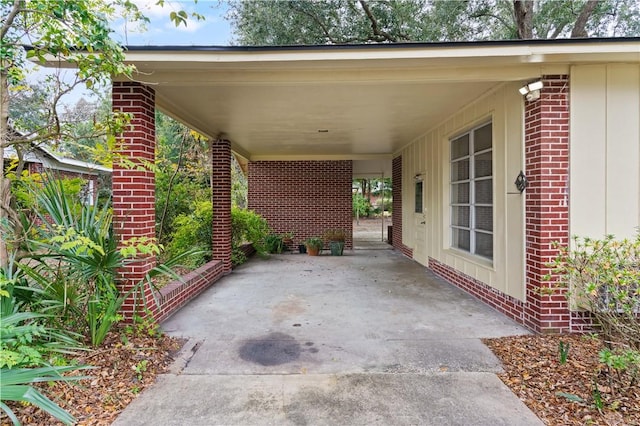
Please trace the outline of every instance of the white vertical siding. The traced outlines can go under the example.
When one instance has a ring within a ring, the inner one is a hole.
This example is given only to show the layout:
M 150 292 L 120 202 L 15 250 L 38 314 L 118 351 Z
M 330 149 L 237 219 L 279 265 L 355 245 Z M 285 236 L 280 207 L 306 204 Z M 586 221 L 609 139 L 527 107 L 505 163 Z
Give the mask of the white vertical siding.
M 523 103 L 516 84 L 507 84 L 466 107 L 440 125 L 418 138 L 400 152 L 403 159 L 403 181 L 410 185 L 403 185 L 403 243 L 414 249 L 414 257 L 416 261 L 426 264 L 431 257 L 518 299 L 524 299 L 524 196 L 517 192 L 513 183 L 518 173 L 524 167 L 523 150 Z M 494 248 L 493 263 L 450 248 L 449 209 L 449 141 L 451 137 L 490 120 L 493 122 Z M 418 172 L 425 175 L 425 196 L 426 228 L 425 247 L 416 247 L 416 229 L 414 213 L 414 198 L 413 178 Z
M 600 238 L 607 234 L 613 234 L 619 237 L 630 237 L 634 235 L 640 222 L 640 66 L 622 64 L 573 66 L 571 70 L 570 189 L 570 230 L 572 234 Z

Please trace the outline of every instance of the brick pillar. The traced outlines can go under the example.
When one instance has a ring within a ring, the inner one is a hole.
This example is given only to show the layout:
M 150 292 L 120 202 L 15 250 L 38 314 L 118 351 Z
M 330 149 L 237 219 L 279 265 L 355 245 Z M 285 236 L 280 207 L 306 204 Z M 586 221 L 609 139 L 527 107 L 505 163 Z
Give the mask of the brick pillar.
M 217 140 L 212 143 L 212 192 L 213 214 L 213 240 L 212 245 L 213 255 L 213 259 L 222 261 L 224 265 L 224 269 L 225 273 L 231 271 L 231 254 L 232 250 L 231 239 L 231 155 L 230 142 L 227 140 Z
M 570 316 L 568 302 L 565 297 L 566 291 L 553 289 L 553 285 L 543 279 L 545 275 L 550 274 L 553 270 L 546 265 L 559 253 L 553 246 L 554 241 L 566 245 L 569 241 L 568 179 L 569 153 L 569 80 L 567 75 L 549 75 L 543 77 L 544 87 L 538 100 L 525 102 L 525 173 L 531 185 L 526 189 L 526 292 L 525 325 L 539 332 L 555 332 L 568 330 L 570 325 Z
M 114 231 L 121 247 L 130 239 L 136 237 L 155 238 L 155 176 L 153 171 L 145 167 L 145 163 L 155 161 L 155 93 L 153 89 L 138 83 L 130 82 L 114 82 L 112 90 L 113 112 L 131 113 L 133 117 L 130 124 L 118 137 L 117 154 L 143 167 L 134 169 L 126 165 L 116 157 L 114 161 L 112 179 L 113 203 L 113 223 Z M 127 292 L 144 277 L 146 273 L 156 265 L 156 256 L 146 256 L 120 270 L 119 282 L 122 292 Z M 130 319 L 136 309 L 140 310 L 143 301 L 138 294 L 137 299 L 133 296 L 124 303 L 122 312 L 126 319 Z M 150 288 L 146 286 L 144 292 L 144 301 L 153 314 L 158 314 Z
M 402 156 L 397 157 L 393 158 L 392 163 L 392 224 L 393 228 L 392 237 L 392 246 L 401 251 L 402 241 Z

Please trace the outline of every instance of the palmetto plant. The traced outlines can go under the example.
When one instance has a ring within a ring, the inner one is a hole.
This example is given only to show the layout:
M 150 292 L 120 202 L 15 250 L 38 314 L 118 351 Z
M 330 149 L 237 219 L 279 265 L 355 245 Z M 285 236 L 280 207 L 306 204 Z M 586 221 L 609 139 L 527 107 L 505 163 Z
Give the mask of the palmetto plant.
M 73 424 L 75 420 L 70 414 L 61 408 L 38 390 L 31 385 L 40 382 L 67 381 L 75 381 L 87 378 L 87 376 L 62 376 L 61 373 L 89 368 L 91 367 L 63 366 L 48 366 L 37 368 L 22 368 L 12 369 L 4 368 L 0 369 L 0 373 L 2 380 L 0 386 L 0 407 L 8 416 L 15 425 L 20 424 L 17 418 L 13 412 L 3 401 L 17 401 L 30 403 L 37 406 L 66 424 Z
M 40 382 L 80 380 L 83 376 L 63 377 L 61 373 L 88 368 L 73 366 L 51 366 L 44 355 L 50 352 L 72 352 L 81 345 L 75 340 L 87 335 L 93 347 L 100 345 L 113 326 L 120 320 L 119 311 L 124 300 L 147 285 L 151 285 L 153 277 L 159 274 L 166 274 L 176 278 L 171 268 L 193 253 L 189 251 L 151 270 L 144 279 L 126 294 L 120 294 L 115 282 L 118 270 L 137 260 L 137 254 L 157 253 L 159 247 L 147 241 L 137 241 L 123 248 L 118 248 L 111 229 L 112 216 L 109 207 L 85 205 L 65 192 L 65 186 L 59 181 L 45 179 L 42 185 L 31 188 L 35 206 L 34 211 L 41 225 L 33 227 L 27 222 L 28 214 L 23 216 L 28 231 L 22 253 L 28 253 L 0 273 L 0 409 L 6 412 L 12 422 L 18 424 L 18 418 L 3 401 L 18 401 L 32 403 L 68 425 L 75 419 L 31 385 Z
M 112 216 L 109 206 L 86 205 L 66 194 L 63 184 L 58 180 L 45 180 L 42 186 L 33 191 L 37 207 L 36 211 L 42 224 L 35 236 L 29 237 L 27 241 L 30 255 L 19 264 L 19 268 L 37 288 L 40 296 L 38 309 L 54 314 L 54 319 L 59 327 L 70 327 L 80 333 L 88 335 L 93 346 L 99 346 L 113 326 L 121 319 L 119 311 L 125 299 L 137 292 L 145 285 L 152 285 L 152 278 L 160 273 L 179 278 L 170 268 L 194 253 L 188 252 L 175 257 L 150 271 L 146 278 L 125 294 L 121 294 L 116 284 L 118 270 L 137 260 L 137 253 L 157 254 L 160 248 L 151 241 L 142 241 L 119 249 L 111 228 Z
M 4 401 L 16 401 L 34 404 L 52 415 L 64 423 L 71 424 L 75 419 L 35 388 L 31 384 L 46 381 L 73 381 L 82 379 L 82 376 L 61 376 L 62 372 L 84 369 L 89 367 L 65 366 L 47 366 L 47 355 L 54 353 L 74 353 L 80 345 L 71 333 L 45 326 L 48 315 L 36 312 L 24 311 L 29 308 L 26 302 L 32 289 L 21 285 L 23 281 L 11 258 L 7 269 L 0 270 L 0 407 L 14 424 L 19 424 L 18 419 L 10 408 L 6 405 Z

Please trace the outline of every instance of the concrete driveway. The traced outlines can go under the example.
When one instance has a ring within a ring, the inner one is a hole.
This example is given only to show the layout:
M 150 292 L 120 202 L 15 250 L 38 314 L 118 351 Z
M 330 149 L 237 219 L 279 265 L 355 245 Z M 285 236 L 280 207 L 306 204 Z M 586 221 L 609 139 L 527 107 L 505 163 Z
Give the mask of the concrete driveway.
M 479 338 L 523 334 L 528 331 L 438 278 L 418 264 L 381 245 L 363 250 L 346 251 L 343 257 L 282 254 L 265 260 L 257 258 L 235 270 L 161 325 L 171 335 L 190 339 L 172 373 L 163 375 L 122 413 L 115 425 L 416 425 L 538 425 L 542 424 L 494 374 L 501 371 L 500 363 L 482 343 Z

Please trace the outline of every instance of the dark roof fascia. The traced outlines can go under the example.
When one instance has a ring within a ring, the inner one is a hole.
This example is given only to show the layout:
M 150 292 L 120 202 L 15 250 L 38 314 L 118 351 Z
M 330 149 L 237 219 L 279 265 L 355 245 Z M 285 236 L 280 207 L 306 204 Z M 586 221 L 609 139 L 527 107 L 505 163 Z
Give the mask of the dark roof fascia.
M 135 45 L 125 46 L 126 50 L 133 52 L 173 51 L 194 52 L 253 52 L 322 50 L 356 50 L 389 49 L 462 48 L 514 46 L 519 45 L 576 45 L 588 43 L 640 43 L 640 37 L 617 37 L 615 38 L 577 38 L 555 39 L 528 39 L 472 41 L 430 42 L 384 43 L 356 44 L 301 45 L 275 46 L 218 46 L 196 45 Z

